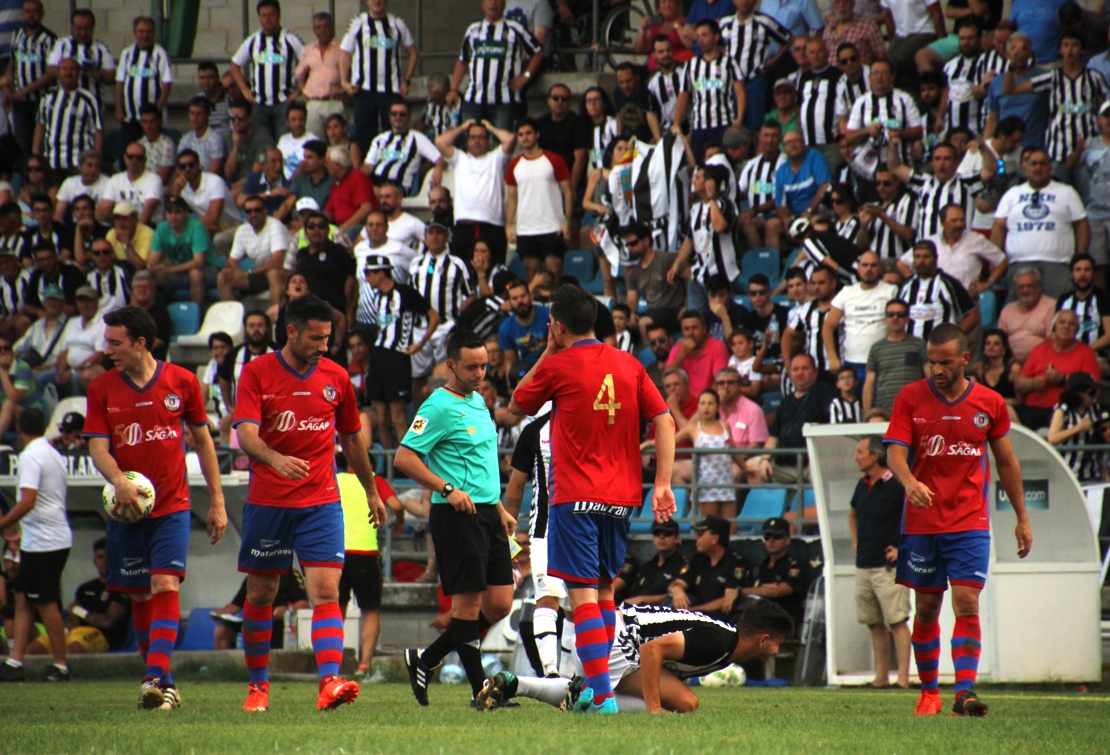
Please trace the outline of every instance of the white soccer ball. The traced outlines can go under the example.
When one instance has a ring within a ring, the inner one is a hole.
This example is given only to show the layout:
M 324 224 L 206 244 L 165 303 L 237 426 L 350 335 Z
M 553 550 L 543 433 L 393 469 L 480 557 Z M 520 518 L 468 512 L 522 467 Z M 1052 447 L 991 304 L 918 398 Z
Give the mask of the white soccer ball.
M 136 519 L 114 513 L 112 510 L 116 502 L 116 487 L 108 482 L 104 487 L 102 493 L 102 502 L 104 510 L 107 516 L 119 522 L 130 523 L 147 517 L 153 509 L 156 495 L 154 486 L 146 476 L 140 473 L 128 471 L 123 473 L 139 490 L 138 502 L 142 510 L 142 515 Z
M 746 674 L 740 666 L 736 665 L 732 665 L 723 669 L 713 672 L 701 679 L 701 686 L 717 688 L 730 687 L 738 687 L 743 686 L 746 682 Z

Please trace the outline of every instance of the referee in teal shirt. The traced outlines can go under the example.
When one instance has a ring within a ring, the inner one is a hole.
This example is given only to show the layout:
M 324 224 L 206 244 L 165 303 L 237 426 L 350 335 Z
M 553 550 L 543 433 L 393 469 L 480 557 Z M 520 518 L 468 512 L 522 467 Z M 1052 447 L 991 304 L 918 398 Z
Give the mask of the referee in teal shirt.
M 457 651 L 475 695 L 482 689 L 485 678 L 478 639 L 483 629 L 509 615 L 514 587 L 509 540 L 517 523 L 502 507 L 496 426 L 476 386 L 485 378 L 488 355 L 482 338 L 469 329 L 455 328 L 447 338 L 447 366 L 452 375 L 447 385 L 434 391 L 419 409 L 395 456 L 395 468 L 433 492 L 429 526 L 444 594 L 452 597 L 451 626 L 422 654 L 415 648 L 406 649 L 405 661 L 414 695 L 421 706 L 428 706 L 427 686 L 433 670 L 451 650 Z M 427 456 L 426 467 L 420 456 Z

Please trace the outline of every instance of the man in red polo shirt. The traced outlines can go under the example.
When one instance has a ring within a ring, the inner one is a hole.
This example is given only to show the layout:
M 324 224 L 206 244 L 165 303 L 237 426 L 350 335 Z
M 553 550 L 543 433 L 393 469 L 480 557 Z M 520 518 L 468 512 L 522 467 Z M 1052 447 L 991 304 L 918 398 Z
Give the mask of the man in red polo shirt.
M 1017 380 L 1017 390 L 1024 395 L 1023 403 L 1015 408 L 1019 418 L 1025 426 L 1035 429 L 1048 426 L 1054 409 L 1067 385 L 1069 376 L 1080 372 L 1089 374 L 1096 384 L 1101 380 L 1096 353 L 1078 338 L 1079 322 L 1077 314 L 1070 310 L 1062 310 L 1056 313 L 1051 338 L 1037 346 L 1031 351 Z
M 352 162 L 349 151 L 343 147 L 330 147 L 327 153 L 327 170 L 338 181 L 331 189 L 324 211 L 328 218 L 343 230 L 352 242 L 362 228 L 371 210 L 378 209 L 378 204 L 370 179 L 359 170 L 353 169 Z

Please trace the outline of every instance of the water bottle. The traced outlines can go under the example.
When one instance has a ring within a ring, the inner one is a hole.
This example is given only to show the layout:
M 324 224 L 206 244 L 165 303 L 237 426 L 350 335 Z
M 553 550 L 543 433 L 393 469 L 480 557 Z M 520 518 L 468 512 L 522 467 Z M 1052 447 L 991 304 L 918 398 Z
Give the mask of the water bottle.
M 487 678 L 491 678 L 505 669 L 504 665 L 498 656 L 491 653 L 487 653 L 482 656 L 482 661 L 484 672 Z
M 295 650 L 299 647 L 298 624 L 298 613 L 296 609 L 291 607 L 286 610 L 284 631 L 283 650 Z
M 770 337 L 770 343 L 773 344 L 778 343 L 779 339 L 779 324 L 776 316 L 773 314 L 769 325 Z

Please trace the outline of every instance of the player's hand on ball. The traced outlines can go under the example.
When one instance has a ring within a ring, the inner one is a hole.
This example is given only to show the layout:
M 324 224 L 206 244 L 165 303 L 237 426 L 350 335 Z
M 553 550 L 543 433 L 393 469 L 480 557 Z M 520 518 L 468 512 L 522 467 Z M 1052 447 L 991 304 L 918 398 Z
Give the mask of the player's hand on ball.
M 653 491 L 652 498 L 652 507 L 655 517 L 655 521 L 660 522 L 668 521 L 676 512 L 676 501 L 672 490 L 669 484 L 668 485 L 656 486 Z
M 476 513 L 475 505 L 469 495 L 461 490 L 455 489 L 447 497 L 447 502 L 457 511 L 461 513 L 472 514 Z
M 129 479 L 122 476 L 120 480 L 115 486 L 115 504 L 112 508 L 113 514 L 132 521 L 136 521 L 142 518 L 144 513 L 138 499 L 140 493 L 136 485 Z
M 273 464 L 273 468 L 284 478 L 295 481 L 303 479 L 308 476 L 310 470 L 307 462 L 293 457 L 279 456 L 275 463 Z
M 1018 552 L 1019 558 L 1025 558 L 1030 552 L 1033 538 L 1028 521 L 1018 521 L 1015 532 L 1018 545 Z
M 932 504 L 932 491 L 923 483 L 916 481 L 906 492 L 907 500 L 915 507 L 921 509 L 928 509 Z

